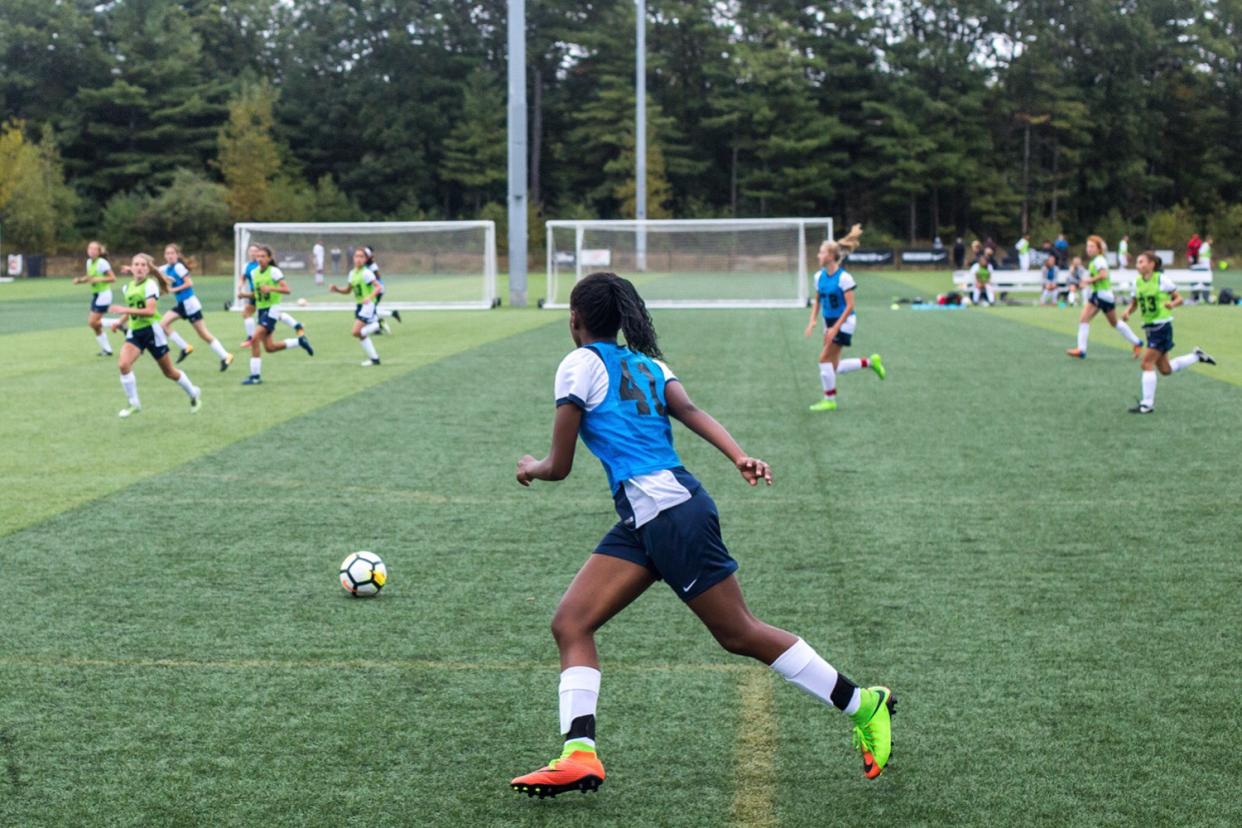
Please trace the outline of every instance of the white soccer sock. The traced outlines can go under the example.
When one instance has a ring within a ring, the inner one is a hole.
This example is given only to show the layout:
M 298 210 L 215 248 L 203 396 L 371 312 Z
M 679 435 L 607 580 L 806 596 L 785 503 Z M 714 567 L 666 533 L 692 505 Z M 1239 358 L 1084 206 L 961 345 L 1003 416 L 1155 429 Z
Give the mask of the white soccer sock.
M 378 354 L 374 345 L 370 338 L 362 338 L 360 343 L 364 351 L 370 359 L 375 360 L 379 359 Z
M 977 286 L 972 288 L 971 294 L 973 303 L 978 304 L 980 299 L 980 294 Z
M 840 360 L 836 368 L 837 374 L 843 374 L 853 372 L 869 366 L 869 360 L 866 358 L 853 358 Z
M 365 325 L 361 330 L 362 337 L 366 337 L 372 335 L 380 329 L 380 325 L 378 321 L 374 321 Z
M 1193 353 L 1170 359 L 1170 367 L 1173 372 L 1177 372 L 1190 367 L 1199 361 L 1198 356 Z
M 1077 342 L 1078 350 L 1086 354 L 1087 349 L 1090 327 L 1089 323 L 1080 323 L 1078 329 Z
M 1118 320 L 1116 327 L 1119 333 L 1132 345 L 1141 345 L 1141 340 L 1128 325 L 1125 321 Z
M 300 326 L 296 319 L 295 319 L 287 313 L 282 312 L 279 317 L 280 321 L 290 327 L 295 329 Z
M 563 735 L 569 733 L 573 721 L 581 716 L 595 716 L 601 680 L 600 670 L 584 666 L 571 666 L 562 671 L 559 686 L 559 709 L 560 731 Z M 595 744 L 590 738 L 584 740 Z
M 1141 371 L 1141 381 L 1142 395 L 1141 404 L 1150 407 L 1154 407 L 1154 398 L 1158 379 L 1157 374 L 1153 369 L 1153 371 Z
M 253 316 L 244 318 L 244 325 L 247 337 L 253 338 L 256 326 L 256 320 Z
M 132 372 L 128 374 L 120 374 L 120 381 L 129 403 L 133 406 L 139 406 L 140 403 L 136 387 L 136 377 Z
M 823 390 L 826 397 L 831 397 L 835 396 L 836 390 L 836 372 L 831 362 L 819 363 L 820 374 Z
M 106 334 L 104 332 L 96 335 L 96 340 L 103 352 L 110 354 L 113 352 Z
M 195 398 L 199 393 L 199 389 L 193 385 L 190 379 L 186 373 L 182 371 L 179 378 L 177 379 L 177 383 L 187 394 L 191 399 Z
M 299 347 L 299 340 L 296 338 L 282 340 L 286 348 L 295 348 Z
M 188 345 L 188 344 L 180 334 L 174 331 L 170 331 L 168 334 L 168 340 L 181 350 L 186 350 Z
M 253 376 L 259 376 L 261 373 L 261 357 L 251 357 L 250 362 L 250 374 Z
M 227 351 L 218 339 L 213 339 L 210 344 L 211 348 L 220 359 L 225 359 L 228 355 Z
M 995 293 L 994 288 L 989 282 L 985 287 L 985 291 L 987 298 L 989 304 L 995 304 Z
M 785 679 L 826 704 L 832 705 L 848 714 L 856 713 L 861 699 L 859 688 L 843 676 L 801 638 L 771 664 L 771 668 Z

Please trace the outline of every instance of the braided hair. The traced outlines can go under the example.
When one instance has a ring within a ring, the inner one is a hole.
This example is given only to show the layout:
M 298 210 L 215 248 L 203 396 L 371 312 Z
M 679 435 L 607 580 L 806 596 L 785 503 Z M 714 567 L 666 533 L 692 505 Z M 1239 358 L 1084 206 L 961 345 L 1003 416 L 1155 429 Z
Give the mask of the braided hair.
M 585 277 L 574 286 L 570 298 L 570 306 L 578 314 L 580 322 L 592 335 L 603 338 L 614 338 L 619 331 L 623 332 L 628 348 L 653 358 L 662 358 L 653 322 L 644 302 L 631 282 L 611 272 L 596 272 Z

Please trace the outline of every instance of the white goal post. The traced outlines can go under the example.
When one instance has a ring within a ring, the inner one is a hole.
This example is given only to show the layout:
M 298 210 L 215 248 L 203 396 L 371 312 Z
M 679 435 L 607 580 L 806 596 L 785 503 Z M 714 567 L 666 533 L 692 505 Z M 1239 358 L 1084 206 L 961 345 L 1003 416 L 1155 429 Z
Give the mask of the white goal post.
M 598 269 L 616 272 L 636 283 L 648 307 L 719 308 L 765 308 L 806 307 L 816 247 L 834 234 L 832 218 L 767 218 L 761 219 L 623 220 L 555 220 L 547 222 L 547 291 L 543 307 L 566 308 L 574 283 Z
M 239 308 L 236 283 L 247 264 L 247 250 L 251 243 L 271 247 L 291 289 L 289 300 L 298 302 L 301 310 L 351 310 L 355 307 L 350 297 L 328 291 L 328 284 L 344 285 L 354 265 L 353 254 L 357 248 L 371 247 L 384 287 L 383 307 L 405 310 L 484 309 L 497 305 L 495 224 L 491 221 L 431 221 L 423 222 L 299 223 L 235 223 L 234 309 Z M 317 247 L 322 247 L 322 279 L 318 274 Z

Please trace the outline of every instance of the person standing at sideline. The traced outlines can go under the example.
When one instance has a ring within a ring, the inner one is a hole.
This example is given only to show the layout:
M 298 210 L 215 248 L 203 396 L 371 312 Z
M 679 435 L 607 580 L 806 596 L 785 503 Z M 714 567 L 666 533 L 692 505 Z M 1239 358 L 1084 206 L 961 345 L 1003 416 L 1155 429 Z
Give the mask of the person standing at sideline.
M 1202 242 L 1198 233 L 1194 232 L 1188 242 L 1186 249 L 1188 260 L 1188 264 L 1191 266 L 1198 264 Z
M 325 249 L 322 240 L 316 240 L 312 250 L 312 255 L 315 271 L 315 281 L 317 285 L 323 285 L 324 279 Z
M 956 238 L 953 247 L 953 260 L 955 269 L 959 270 L 963 269 L 965 260 L 965 247 L 964 240 L 960 236 Z
M 1118 245 L 1117 252 L 1117 268 L 1119 272 L 1125 269 L 1129 266 L 1129 256 L 1128 252 L 1129 244 L 1129 238 L 1128 234 L 1124 234 Z
M 1016 244 L 1016 249 L 1018 253 L 1020 271 L 1026 271 L 1030 269 L 1030 263 L 1031 259 L 1030 252 L 1031 247 L 1029 234 L 1023 234 Z
M 1063 233 L 1059 233 L 1055 242 L 1054 247 L 1056 254 L 1059 268 L 1064 268 L 1068 262 L 1069 244 Z

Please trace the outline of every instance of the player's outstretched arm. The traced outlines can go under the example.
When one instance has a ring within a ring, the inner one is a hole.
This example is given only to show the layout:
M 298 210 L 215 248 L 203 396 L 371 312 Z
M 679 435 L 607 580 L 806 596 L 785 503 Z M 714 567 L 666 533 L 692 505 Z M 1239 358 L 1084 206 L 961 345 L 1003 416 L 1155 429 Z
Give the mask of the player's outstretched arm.
M 669 413 L 697 435 L 714 446 L 729 458 L 749 485 L 754 486 L 763 480 L 768 486 L 772 484 L 771 468 L 764 461 L 748 456 L 723 425 L 706 412 L 698 408 L 690 399 L 681 382 L 676 381 L 665 384 L 665 396 Z
M 531 455 L 525 455 L 518 461 L 516 474 L 517 480 L 522 486 L 529 486 L 533 480 L 559 481 L 567 477 L 572 468 L 582 413 L 582 409 L 572 404 L 563 404 L 557 407 L 550 450 L 547 456 L 540 461 Z

